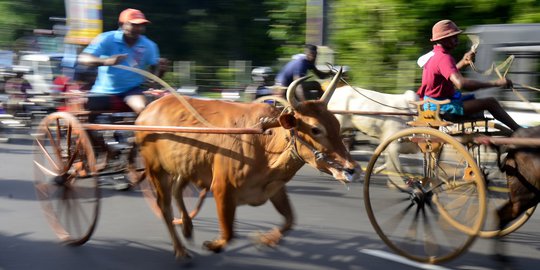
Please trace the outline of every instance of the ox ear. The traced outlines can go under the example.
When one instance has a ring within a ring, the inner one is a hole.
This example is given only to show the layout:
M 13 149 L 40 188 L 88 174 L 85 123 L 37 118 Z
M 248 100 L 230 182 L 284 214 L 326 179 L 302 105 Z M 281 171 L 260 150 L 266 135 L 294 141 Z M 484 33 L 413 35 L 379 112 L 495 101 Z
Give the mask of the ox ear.
M 293 116 L 295 115 L 288 113 L 290 114 L 283 114 L 279 116 L 279 122 L 282 127 L 286 129 L 290 129 L 295 127 L 297 126 L 297 122 L 295 117 Z

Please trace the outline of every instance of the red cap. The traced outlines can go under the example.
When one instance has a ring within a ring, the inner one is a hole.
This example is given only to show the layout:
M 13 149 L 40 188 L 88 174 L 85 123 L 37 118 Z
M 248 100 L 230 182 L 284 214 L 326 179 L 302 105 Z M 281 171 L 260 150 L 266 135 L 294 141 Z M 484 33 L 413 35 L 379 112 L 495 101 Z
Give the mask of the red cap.
M 434 25 L 432 29 L 432 37 L 429 41 L 436 41 L 452 36 L 456 35 L 462 32 L 453 21 L 449 20 L 441 20 Z
M 119 16 L 119 22 L 122 23 L 128 22 L 134 24 L 141 24 L 150 23 L 150 21 L 145 18 L 145 16 L 140 10 L 128 8 L 121 12 Z

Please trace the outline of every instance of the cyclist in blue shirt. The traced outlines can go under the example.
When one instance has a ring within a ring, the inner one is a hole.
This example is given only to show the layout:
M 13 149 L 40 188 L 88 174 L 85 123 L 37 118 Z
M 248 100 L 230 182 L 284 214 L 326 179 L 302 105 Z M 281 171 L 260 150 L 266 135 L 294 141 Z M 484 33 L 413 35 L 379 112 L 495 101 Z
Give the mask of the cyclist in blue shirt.
M 90 93 L 110 95 L 106 100 L 102 99 L 98 102 L 91 102 L 87 104 L 89 110 L 114 110 L 127 104 L 134 112 L 138 113 L 143 110 L 146 105 L 146 99 L 143 94 L 144 89 L 140 86 L 145 82 L 145 77 L 134 72 L 117 68 L 110 66 L 121 65 L 147 70 L 157 75 L 158 71 L 159 51 L 157 45 L 144 35 L 146 26 L 149 22 L 141 11 L 134 9 L 126 9 L 119 15 L 119 29 L 102 33 L 93 40 L 89 46 L 84 49 L 78 59 L 78 63 L 89 66 L 99 66 L 96 81 L 92 88 Z
M 276 77 L 276 84 L 278 91 L 277 95 L 283 96 L 286 89 L 293 81 L 306 75 L 310 69 L 315 75 L 321 79 L 326 78 L 332 75 L 332 72 L 325 72 L 318 70 L 315 64 L 317 56 L 317 47 L 308 43 L 305 47 L 305 55 L 295 55 L 292 60 L 285 65 Z M 322 95 L 322 89 L 318 83 L 318 89 L 311 89 L 314 86 L 312 86 L 304 91 L 301 86 L 298 87 L 296 93 L 297 98 L 303 100 L 310 99 L 314 99 L 318 96 Z M 316 92 L 311 94 L 305 91 Z

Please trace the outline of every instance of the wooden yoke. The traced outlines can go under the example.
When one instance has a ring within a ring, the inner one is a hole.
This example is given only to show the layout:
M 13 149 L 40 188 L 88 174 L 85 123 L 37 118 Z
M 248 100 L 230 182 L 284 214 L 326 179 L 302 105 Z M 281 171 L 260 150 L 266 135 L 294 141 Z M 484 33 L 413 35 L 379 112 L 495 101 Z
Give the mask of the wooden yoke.
M 430 100 L 412 101 L 409 103 L 416 105 L 417 109 L 418 115 L 414 121 L 407 122 L 408 125 L 416 127 L 430 127 L 437 128 L 441 126 L 448 126 L 453 124 L 453 123 L 441 119 L 439 114 L 440 112 L 440 106 L 446 104 L 450 103 L 449 99 L 439 101 L 431 99 Z M 435 104 L 436 110 L 435 111 L 429 110 L 424 110 L 424 104 L 429 103 Z

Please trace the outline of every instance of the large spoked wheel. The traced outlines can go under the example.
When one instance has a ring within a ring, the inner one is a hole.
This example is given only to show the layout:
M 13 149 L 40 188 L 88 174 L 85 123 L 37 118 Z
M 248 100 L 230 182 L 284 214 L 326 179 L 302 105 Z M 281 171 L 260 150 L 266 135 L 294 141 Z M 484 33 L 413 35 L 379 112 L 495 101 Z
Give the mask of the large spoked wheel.
M 34 144 L 35 149 L 34 154 L 35 187 L 37 196 L 40 201 L 47 220 L 58 237 L 65 243 L 71 245 L 81 245 L 88 241 L 96 227 L 99 211 L 100 194 L 97 177 L 95 156 L 88 136 L 77 119 L 70 114 L 60 112 L 51 114 L 43 119 L 37 129 Z
M 285 99 L 281 97 L 277 96 L 263 96 L 253 100 L 253 103 L 266 103 L 274 106 L 281 109 L 288 107 L 290 105 L 288 101 Z
M 450 260 L 458 256 L 471 245 L 481 229 L 484 222 L 486 207 L 485 187 L 481 172 L 468 152 L 457 140 L 446 134 L 431 128 L 409 128 L 394 134 L 378 146 L 367 166 L 364 187 L 364 199 L 369 219 L 377 233 L 387 246 L 400 255 L 419 262 L 438 263 Z M 416 153 L 402 154 L 392 159 L 390 164 L 396 164 L 374 174 L 374 168 L 387 163 L 385 150 L 392 144 L 410 142 L 417 144 Z
M 535 211 L 536 206 L 531 207 L 520 216 L 514 220 L 501 230 L 499 229 L 498 222 L 497 210 L 507 202 L 509 201 L 509 195 L 508 182 L 504 173 L 501 172 L 497 163 L 498 155 L 494 149 L 489 146 L 470 143 L 467 147 L 473 157 L 483 173 L 486 182 L 487 194 L 487 205 L 486 220 L 483 228 L 480 232 L 480 236 L 486 238 L 490 238 L 498 236 L 505 236 L 517 230 L 525 224 Z
M 144 166 L 144 161 L 140 154 L 137 146 L 135 145 L 131 150 L 129 154 L 128 161 L 127 172 L 128 178 L 133 188 L 139 189 L 152 211 L 158 218 L 162 218 L 161 211 L 157 203 L 157 197 L 155 189 L 152 183 L 145 177 Z M 190 218 L 195 218 L 200 211 L 208 190 L 201 189 L 190 183 L 183 191 L 184 202 L 189 213 Z M 182 224 L 182 218 L 174 218 L 173 223 L 178 225 Z

